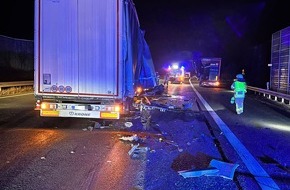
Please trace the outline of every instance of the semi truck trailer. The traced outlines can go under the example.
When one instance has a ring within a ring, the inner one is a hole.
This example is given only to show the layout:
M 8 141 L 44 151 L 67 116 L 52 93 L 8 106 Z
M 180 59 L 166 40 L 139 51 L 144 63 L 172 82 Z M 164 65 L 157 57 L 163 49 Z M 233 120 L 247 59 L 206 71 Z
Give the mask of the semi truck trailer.
M 141 30 L 133 0 L 35 0 L 35 20 L 34 51 L 35 55 L 34 64 L 35 69 L 34 76 L 34 93 L 36 100 L 36 104 L 35 109 L 40 111 L 40 116 L 47 117 L 74 117 L 89 118 L 112 119 L 119 119 L 121 114 L 129 111 L 134 97 L 135 88 L 141 86 L 145 88 L 155 87 L 156 83 L 156 78 L 155 71 L 149 48 L 144 38 L 144 32 Z

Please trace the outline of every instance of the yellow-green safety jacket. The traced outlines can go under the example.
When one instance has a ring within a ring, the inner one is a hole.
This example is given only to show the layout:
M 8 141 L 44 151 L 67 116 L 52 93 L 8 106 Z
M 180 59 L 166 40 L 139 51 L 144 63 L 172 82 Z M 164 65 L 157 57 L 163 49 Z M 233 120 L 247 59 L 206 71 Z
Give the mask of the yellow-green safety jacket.
M 246 82 L 235 81 L 231 86 L 231 89 L 233 89 L 235 93 L 234 96 L 236 98 L 244 98 L 245 96 L 246 91 L 247 93 L 247 87 Z

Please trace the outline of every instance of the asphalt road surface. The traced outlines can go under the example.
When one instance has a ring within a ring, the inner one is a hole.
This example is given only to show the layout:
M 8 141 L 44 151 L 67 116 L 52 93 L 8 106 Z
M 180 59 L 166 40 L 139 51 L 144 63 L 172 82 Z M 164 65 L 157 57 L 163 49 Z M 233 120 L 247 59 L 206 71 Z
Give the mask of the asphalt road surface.
M 32 94 L 0 99 L 0 189 L 114 189 L 223 189 L 261 189 L 260 185 L 239 155 L 238 151 L 232 145 L 198 99 L 190 84 L 170 84 L 167 92 L 171 95 L 178 96 L 195 101 L 201 111 L 171 111 L 161 112 L 157 110 L 150 110 L 151 120 L 149 129 L 145 130 L 141 122 L 139 112 L 115 122 L 105 122 L 89 119 L 61 118 L 40 118 L 34 108 L 35 101 Z M 280 189 L 290 189 L 289 158 L 289 132 L 276 126 L 288 126 L 289 118 L 281 109 L 270 106 L 259 98 L 250 94 L 245 101 L 245 114 L 237 116 L 234 112 L 234 106 L 228 102 L 232 92 L 222 89 L 200 88 L 194 85 L 195 89 L 199 92 L 258 162 Z M 183 178 L 178 171 L 196 170 L 205 171 L 209 168 L 209 163 L 214 159 L 227 163 L 239 165 L 233 175 L 233 179 L 224 178 L 220 175 Z M 139 147 L 130 156 L 128 152 L 135 146 Z M 134 126 L 126 127 L 124 122 L 131 122 Z M 136 138 L 132 141 L 120 139 L 131 138 L 134 134 Z M 95 129 L 96 123 L 100 125 Z

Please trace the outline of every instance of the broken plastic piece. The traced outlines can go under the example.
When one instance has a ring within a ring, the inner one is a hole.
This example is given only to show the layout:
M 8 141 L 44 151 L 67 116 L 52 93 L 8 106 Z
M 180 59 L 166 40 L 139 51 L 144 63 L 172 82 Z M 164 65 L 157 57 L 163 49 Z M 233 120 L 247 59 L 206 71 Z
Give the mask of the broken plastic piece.
M 139 139 L 137 135 L 135 133 L 133 136 L 125 137 L 124 136 L 118 139 L 121 139 L 119 140 L 132 141 L 130 142 L 134 141 L 138 141 Z
M 133 123 L 131 122 L 125 122 L 124 126 L 125 125 L 128 129 L 129 128 L 133 126 Z
M 187 110 L 191 110 L 193 106 L 193 103 L 191 102 L 187 102 L 183 104 L 183 109 Z
M 131 150 L 127 153 L 130 155 L 138 148 L 139 144 L 135 145 L 130 149 Z
M 237 164 L 233 164 L 220 161 L 213 159 L 212 159 L 209 165 L 209 168 L 208 168 L 201 170 L 193 170 L 179 171 L 178 173 L 184 177 L 185 178 L 191 177 L 210 176 L 219 176 L 223 177 L 227 179 L 231 179 L 232 180 L 234 176 L 234 173 L 236 169 L 239 165 Z
M 194 177 L 209 176 L 218 176 L 219 170 L 214 168 L 210 168 L 202 170 L 198 170 L 182 171 L 177 172 L 185 178 Z
M 94 127 L 96 129 L 100 128 L 101 126 L 101 124 L 97 122 L 95 122 Z
M 229 179 L 231 179 L 232 180 L 234 176 L 234 173 L 236 169 L 239 165 L 237 164 L 228 163 L 220 161 L 213 159 L 212 161 L 211 159 L 210 165 L 211 167 L 215 167 L 215 168 L 219 169 L 219 176 Z

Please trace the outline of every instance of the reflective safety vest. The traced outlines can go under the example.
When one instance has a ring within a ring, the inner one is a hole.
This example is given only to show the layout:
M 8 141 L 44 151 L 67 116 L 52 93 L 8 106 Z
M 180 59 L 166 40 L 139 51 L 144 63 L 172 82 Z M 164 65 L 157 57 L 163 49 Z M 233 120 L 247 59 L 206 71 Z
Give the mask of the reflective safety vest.
M 235 81 L 233 85 L 233 88 L 235 92 L 235 98 L 243 98 L 245 97 L 245 93 L 248 91 L 246 90 L 247 86 L 245 82 L 243 82 Z

